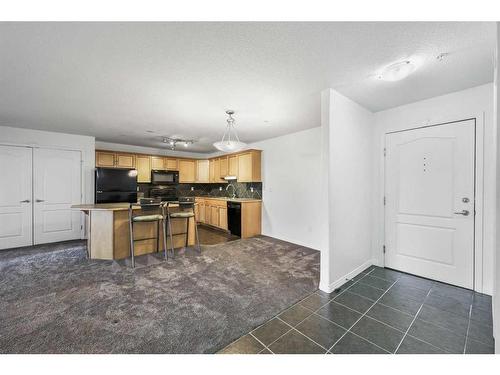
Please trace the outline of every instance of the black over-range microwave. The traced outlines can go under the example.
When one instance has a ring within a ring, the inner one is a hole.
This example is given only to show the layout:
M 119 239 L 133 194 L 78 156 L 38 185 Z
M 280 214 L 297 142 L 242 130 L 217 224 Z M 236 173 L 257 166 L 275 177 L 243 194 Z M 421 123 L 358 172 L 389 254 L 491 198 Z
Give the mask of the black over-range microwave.
M 179 172 L 177 171 L 155 170 L 151 170 L 151 183 L 154 184 L 159 185 L 178 184 L 179 182 Z

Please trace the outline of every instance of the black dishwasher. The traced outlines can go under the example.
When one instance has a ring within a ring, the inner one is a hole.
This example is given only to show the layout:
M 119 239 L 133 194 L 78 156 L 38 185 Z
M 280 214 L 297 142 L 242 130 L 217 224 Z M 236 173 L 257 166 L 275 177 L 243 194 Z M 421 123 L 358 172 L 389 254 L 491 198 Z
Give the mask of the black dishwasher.
M 227 202 L 228 222 L 228 228 L 231 234 L 241 237 L 241 203 L 235 202 Z

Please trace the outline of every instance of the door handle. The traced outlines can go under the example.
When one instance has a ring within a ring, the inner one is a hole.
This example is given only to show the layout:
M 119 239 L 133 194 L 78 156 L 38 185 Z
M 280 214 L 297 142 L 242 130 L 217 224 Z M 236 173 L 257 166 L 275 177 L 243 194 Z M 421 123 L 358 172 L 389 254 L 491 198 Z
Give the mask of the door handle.
M 20 203 L 30 203 L 30 201 L 31 200 L 28 199 L 20 201 Z
M 454 214 L 459 215 L 468 216 L 470 212 L 467 210 L 463 210 L 459 212 L 454 212 Z
M 46 200 L 36 199 L 35 201 L 38 203 L 43 202 Z

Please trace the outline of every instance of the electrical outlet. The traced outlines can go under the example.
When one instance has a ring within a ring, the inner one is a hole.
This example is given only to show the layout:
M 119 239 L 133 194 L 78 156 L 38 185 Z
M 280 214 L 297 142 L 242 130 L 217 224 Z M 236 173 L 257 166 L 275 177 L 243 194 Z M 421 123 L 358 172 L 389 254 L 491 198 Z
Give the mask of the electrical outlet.
M 192 191 L 194 191 L 194 187 L 192 185 L 191 190 Z
M 222 191 L 223 190 L 222 187 L 219 187 L 219 191 Z
M 250 191 L 253 193 L 254 192 L 254 188 L 252 187 L 250 187 Z

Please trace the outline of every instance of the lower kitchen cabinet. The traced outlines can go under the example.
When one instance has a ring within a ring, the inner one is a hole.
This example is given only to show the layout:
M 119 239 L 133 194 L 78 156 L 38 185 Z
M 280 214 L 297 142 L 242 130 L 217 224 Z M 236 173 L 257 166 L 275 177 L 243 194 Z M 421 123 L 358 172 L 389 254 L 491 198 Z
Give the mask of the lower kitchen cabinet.
M 218 226 L 222 229 L 227 230 L 228 228 L 228 224 L 227 207 L 219 207 L 219 224 Z
M 218 227 L 219 225 L 219 210 L 217 206 L 210 206 L 210 213 L 211 211 L 210 218 L 210 225 L 212 225 Z
M 223 230 L 229 230 L 228 216 L 227 201 L 219 198 L 209 198 L 204 197 L 200 198 L 196 198 L 196 209 L 197 221 Z M 252 237 L 261 234 L 261 201 L 257 200 L 250 200 L 248 201 L 240 201 L 241 207 L 241 237 L 244 238 Z

